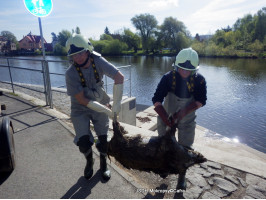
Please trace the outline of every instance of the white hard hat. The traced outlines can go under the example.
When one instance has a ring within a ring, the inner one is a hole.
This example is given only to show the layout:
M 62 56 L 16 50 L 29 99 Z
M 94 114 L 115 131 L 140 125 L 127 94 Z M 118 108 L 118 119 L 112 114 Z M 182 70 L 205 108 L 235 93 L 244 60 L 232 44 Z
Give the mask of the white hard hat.
M 176 67 L 182 68 L 182 69 L 191 71 L 195 71 L 199 69 L 199 60 L 197 52 L 191 48 L 188 48 L 181 50 L 176 57 L 176 59 L 173 65 Z
M 92 53 L 93 49 L 94 49 L 92 43 L 91 45 L 90 41 L 80 34 L 74 34 L 68 39 L 66 43 L 66 47 L 68 52 L 68 56 L 71 56 L 81 52 L 87 50 Z

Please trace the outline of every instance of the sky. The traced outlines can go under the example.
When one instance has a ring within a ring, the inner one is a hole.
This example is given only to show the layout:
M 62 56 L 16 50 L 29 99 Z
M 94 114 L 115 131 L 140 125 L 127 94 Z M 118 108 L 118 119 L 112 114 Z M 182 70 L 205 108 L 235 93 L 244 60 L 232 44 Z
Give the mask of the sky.
M 71 31 L 78 26 L 84 36 L 98 40 L 101 34 L 103 34 L 106 27 L 113 33 L 121 31 L 125 28 L 129 28 L 133 33 L 137 31 L 130 20 L 137 15 L 148 13 L 154 16 L 157 20 L 159 25 L 163 24 L 164 19 L 170 16 L 178 20 L 183 22 L 189 32 L 194 37 L 197 33 L 201 35 L 208 34 L 214 34 L 216 30 L 230 26 L 234 24 L 238 18 L 241 18 L 248 14 L 254 15 L 259 10 L 266 6 L 266 0 L 129 0 L 63 0 L 52 0 L 53 4 L 53 9 L 50 15 L 41 18 L 42 28 L 44 37 L 47 42 L 51 42 L 52 38 L 51 32 L 57 34 L 63 30 Z M 6 30 L 12 32 L 16 37 L 18 41 L 30 32 L 34 35 L 40 35 L 40 31 L 38 17 L 32 15 L 25 7 L 24 0 L 0 0 L 0 32 Z

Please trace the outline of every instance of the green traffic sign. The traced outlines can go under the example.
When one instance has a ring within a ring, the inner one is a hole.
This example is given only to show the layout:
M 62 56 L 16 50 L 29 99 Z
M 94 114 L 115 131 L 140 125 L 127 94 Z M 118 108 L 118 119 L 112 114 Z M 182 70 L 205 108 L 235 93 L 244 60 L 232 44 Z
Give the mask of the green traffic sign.
M 51 13 L 53 6 L 52 0 L 24 0 L 24 4 L 28 11 L 35 16 L 40 17 L 45 17 L 49 15 Z

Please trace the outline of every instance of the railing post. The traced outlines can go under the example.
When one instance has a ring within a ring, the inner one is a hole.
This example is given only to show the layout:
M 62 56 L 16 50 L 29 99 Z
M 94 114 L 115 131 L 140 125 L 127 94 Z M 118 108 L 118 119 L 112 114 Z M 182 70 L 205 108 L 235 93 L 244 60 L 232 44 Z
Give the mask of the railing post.
M 11 84 L 13 93 L 15 93 L 14 90 L 13 81 L 10 67 L 9 60 L 7 57 L 7 61 L 9 72 Z
M 50 77 L 49 68 L 48 61 L 45 61 L 46 70 L 47 82 L 47 90 L 49 91 L 48 94 L 50 108 L 53 108 L 52 92 L 51 85 Z
M 129 76 L 130 89 L 130 98 L 131 96 L 131 64 L 129 68 L 130 76 L 129 74 L 130 78 Z
M 107 94 L 107 76 L 105 74 L 105 80 L 106 92 Z
M 45 65 L 44 60 L 41 61 L 42 65 L 42 70 L 43 76 L 44 88 L 44 92 L 46 100 L 46 105 L 49 105 L 48 98 L 47 86 L 46 81 L 47 83 L 46 78 L 46 69 Z

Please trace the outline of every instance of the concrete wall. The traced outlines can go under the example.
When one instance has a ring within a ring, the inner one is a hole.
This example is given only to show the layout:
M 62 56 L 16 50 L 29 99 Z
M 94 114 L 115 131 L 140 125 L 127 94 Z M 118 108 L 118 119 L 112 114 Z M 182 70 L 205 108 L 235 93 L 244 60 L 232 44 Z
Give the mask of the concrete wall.
M 130 98 L 123 99 L 121 105 L 121 112 L 119 114 L 119 122 L 121 122 L 135 126 L 136 126 L 136 98 L 134 97 L 128 97 Z

